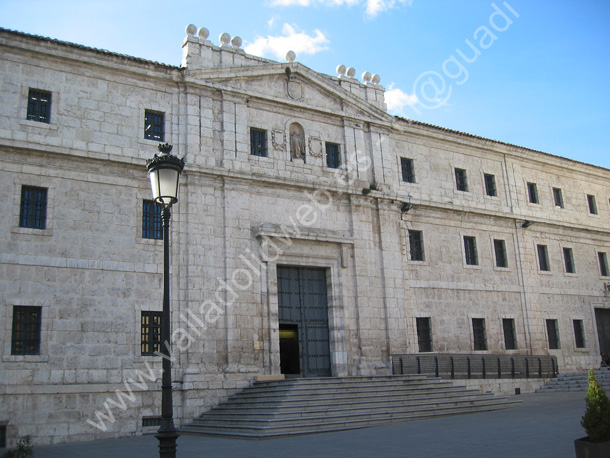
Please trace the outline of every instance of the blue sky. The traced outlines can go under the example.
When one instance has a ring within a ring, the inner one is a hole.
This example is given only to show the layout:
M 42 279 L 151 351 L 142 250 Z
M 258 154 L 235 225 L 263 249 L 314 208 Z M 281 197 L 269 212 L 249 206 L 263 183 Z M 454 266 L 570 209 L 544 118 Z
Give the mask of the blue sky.
M 296 60 L 319 72 L 334 75 L 338 64 L 355 67 L 357 79 L 366 71 L 380 74 L 390 113 L 428 123 L 534 149 L 610 169 L 610 26 L 610 0 L 330 0 L 254 0 L 214 1 L 107 0 L 103 1 L 69 0 L 0 0 L 0 27 L 77 43 L 174 65 L 180 65 L 185 26 L 190 23 L 209 29 L 211 41 L 218 45 L 220 33 L 240 36 L 248 52 L 281 61 L 289 48 L 296 52 Z

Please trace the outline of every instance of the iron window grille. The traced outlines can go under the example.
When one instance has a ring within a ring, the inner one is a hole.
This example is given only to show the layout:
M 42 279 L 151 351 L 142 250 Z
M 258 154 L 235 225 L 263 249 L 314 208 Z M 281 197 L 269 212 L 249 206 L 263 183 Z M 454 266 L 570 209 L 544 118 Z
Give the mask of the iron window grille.
M 325 146 L 326 152 L 326 167 L 336 169 L 340 167 L 340 148 L 339 144 L 331 143 L 326 142 Z
M 11 355 L 40 355 L 41 330 L 41 307 L 35 306 L 13 306 L 12 332 Z
M 267 131 L 262 129 L 250 128 L 250 135 L 251 155 L 256 156 L 263 157 L 267 157 Z
M 564 202 L 562 192 L 563 191 L 559 188 L 553 188 L 553 195 L 555 206 L 559 207 L 560 208 L 564 208 Z
M 507 254 L 505 241 L 500 239 L 494 239 L 494 247 L 496 262 L 496 267 L 503 268 L 507 268 L 508 266 Z
M 152 356 L 160 354 L 162 345 L 161 336 L 162 312 L 150 311 L 141 311 L 141 356 Z
M 22 186 L 21 192 L 20 215 L 19 223 L 20 227 L 39 229 L 43 230 L 46 229 L 47 197 L 47 189 L 38 187 L 28 186 Z
M 163 233 L 161 213 L 162 213 L 162 206 L 151 200 L 143 200 L 142 225 L 142 238 L 161 240 L 163 239 Z
M 432 352 L 433 348 L 431 326 L 431 320 L 428 316 L 424 318 L 416 318 L 416 325 L 418 341 L 419 352 Z
M 27 116 L 26 120 L 29 120 L 46 123 L 50 123 L 51 105 L 51 92 L 34 89 L 30 89 L 28 97 Z
M 401 158 L 401 168 L 402 182 L 415 183 L 415 178 L 414 163 L 413 159 L 407 158 Z
M 575 273 L 575 267 L 572 248 L 563 248 L 564 263 L 565 267 L 565 272 L 568 273 Z
M 455 168 L 456 189 L 459 191 L 468 192 L 467 174 L 465 169 Z
M 596 201 L 596 199 L 594 195 L 587 195 L 588 206 L 590 214 L 597 215 L 598 213 Z
M 604 277 L 606 277 L 610 276 L 610 271 L 608 265 L 607 256 L 606 252 L 598 252 L 598 258 L 600 271 L 600 275 Z
M 471 236 L 464 236 L 464 242 L 465 260 L 467 265 L 478 265 L 478 258 L 476 244 L 476 238 Z
M 515 319 L 503 319 L 502 321 L 504 338 L 505 348 L 507 350 L 517 350 L 517 344 L 515 328 Z
M 142 420 L 142 427 L 157 427 L 161 425 L 161 421 L 162 417 L 158 416 L 156 417 L 143 417 Z
M 164 131 L 165 123 L 164 117 L 164 113 L 150 110 L 145 110 L 144 127 L 144 138 L 147 139 L 156 141 L 161 142 L 165 141 Z
M 424 247 L 423 232 L 416 230 L 409 230 L 408 233 L 409 238 L 410 258 L 413 261 L 425 261 L 424 251 Z
M 496 185 L 495 176 L 491 174 L 484 174 L 485 189 L 486 191 L 487 196 L 496 197 L 497 197 L 497 190 Z
M 473 318 L 472 321 L 473 328 L 474 350 L 477 351 L 483 351 L 487 350 L 487 343 L 486 334 L 485 319 L 477 318 Z
M 529 202 L 535 204 L 539 204 L 539 200 L 537 188 L 537 184 L 535 183 L 528 182 L 527 185 L 528 192 Z
M 558 324 L 557 320 L 553 319 L 547 319 L 546 321 L 547 333 L 549 345 L 549 349 L 560 349 L 560 342 Z
M 539 266 L 540 271 L 550 271 L 550 266 L 548 254 L 548 250 L 546 245 L 542 245 L 538 244 L 537 247 Z
M 585 337 L 583 320 L 573 320 L 573 324 L 575 339 L 576 348 L 586 348 L 586 344 Z

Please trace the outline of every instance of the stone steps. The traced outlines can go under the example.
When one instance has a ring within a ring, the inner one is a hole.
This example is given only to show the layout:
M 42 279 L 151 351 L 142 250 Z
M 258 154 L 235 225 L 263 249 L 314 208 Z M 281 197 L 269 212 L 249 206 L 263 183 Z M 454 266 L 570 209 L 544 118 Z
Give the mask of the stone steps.
M 559 392 L 582 391 L 586 391 L 588 387 L 588 372 L 580 372 L 576 373 L 572 373 L 558 374 L 558 376 L 552 379 L 536 391 L 538 392 Z M 605 368 L 594 371 L 597 380 L 605 391 L 610 394 L 610 369 Z
M 454 385 L 450 382 L 423 376 L 389 376 L 385 377 L 354 377 L 293 379 L 269 382 L 256 382 L 250 387 L 231 397 L 224 403 L 203 414 L 181 428 L 183 433 L 252 438 L 264 438 L 361 428 L 399 421 L 493 410 L 508 407 L 518 401 Z

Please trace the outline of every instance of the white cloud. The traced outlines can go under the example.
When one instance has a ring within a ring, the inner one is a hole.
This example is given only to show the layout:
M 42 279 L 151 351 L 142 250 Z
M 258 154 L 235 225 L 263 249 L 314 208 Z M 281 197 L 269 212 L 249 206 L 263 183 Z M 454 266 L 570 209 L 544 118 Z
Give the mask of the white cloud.
M 284 24 L 282 32 L 283 36 L 275 36 L 259 37 L 252 43 L 244 47 L 247 53 L 259 56 L 267 56 L 271 55 L 280 60 L 285 59 L 286 53 L 290 50 L 294 51 L 297 55 L 302 54 L 312 54 L 329 49 L 325 45 L 330 42 L 321 31 L 316 29 L 314 35 L 309 35 L 306 33 L 297 31 L 294 27 L 288 24 Z
M 402 5 L 412 6 L 413 0 L 271 0 L 270 6 L 302 6 L 307 7 L 316 5 L 327 6 L 344 6 L 342 5 L 352 6 L 361 4 L 365 9 L 365 13 L 367 17 L 374 17 L 381 13 L 398 7 Z
M 416 94 L 409 95 L 398 88 L 394 88 L 394 83 L 392 83 L 389 88 L 385 93 L 385 100 L 389 112 L 393 112 L 398 114 L 402 114 L 404 107 L 409 106 L 413 106 L 419 103 L 419 101 Z
M 411 6 L 414 0 L 366 0 L 366 7 L 365 12 L 368 17 L 374 17 L 381 13 L 395 8 L 399 6 L 404 5 Z
M 340 6 L 344 4 L 350 5 L 354 5 L 362 2 L 362 0 L 272 0 L 270 4 L 273 6 L 294 6 L 292 5 L 304 6 L 317 5 L 317 4 L 325 6 Z

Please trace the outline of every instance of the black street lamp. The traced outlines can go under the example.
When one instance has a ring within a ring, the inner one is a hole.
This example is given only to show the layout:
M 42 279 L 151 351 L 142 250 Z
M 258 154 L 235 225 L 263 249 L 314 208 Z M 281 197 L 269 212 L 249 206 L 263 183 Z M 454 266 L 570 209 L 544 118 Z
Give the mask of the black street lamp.
M 151 184 L 154 201 L 162 206 L 162 214 L 164 250 L 163 305 L 161 333 L 161 352 L 163 356 L 162 393 L 162 415 L 161 424 L 156 436 L 159 441 L 160 458 L 176 458 L 176 441 L 179 435 L 174 425 L 173 418 L 173 406 L 171 376 L 170 341 L 170 295 L 169 250 L 170 222 L 171 216 L 170 207 L 178 201 L 177 194 L 180 175 L 184 167 L 184 160 L 170 154 L 173 146 L 166 143 L 160 144 L 158 148 L 161 154 L 155 156 L 146 162 Z

